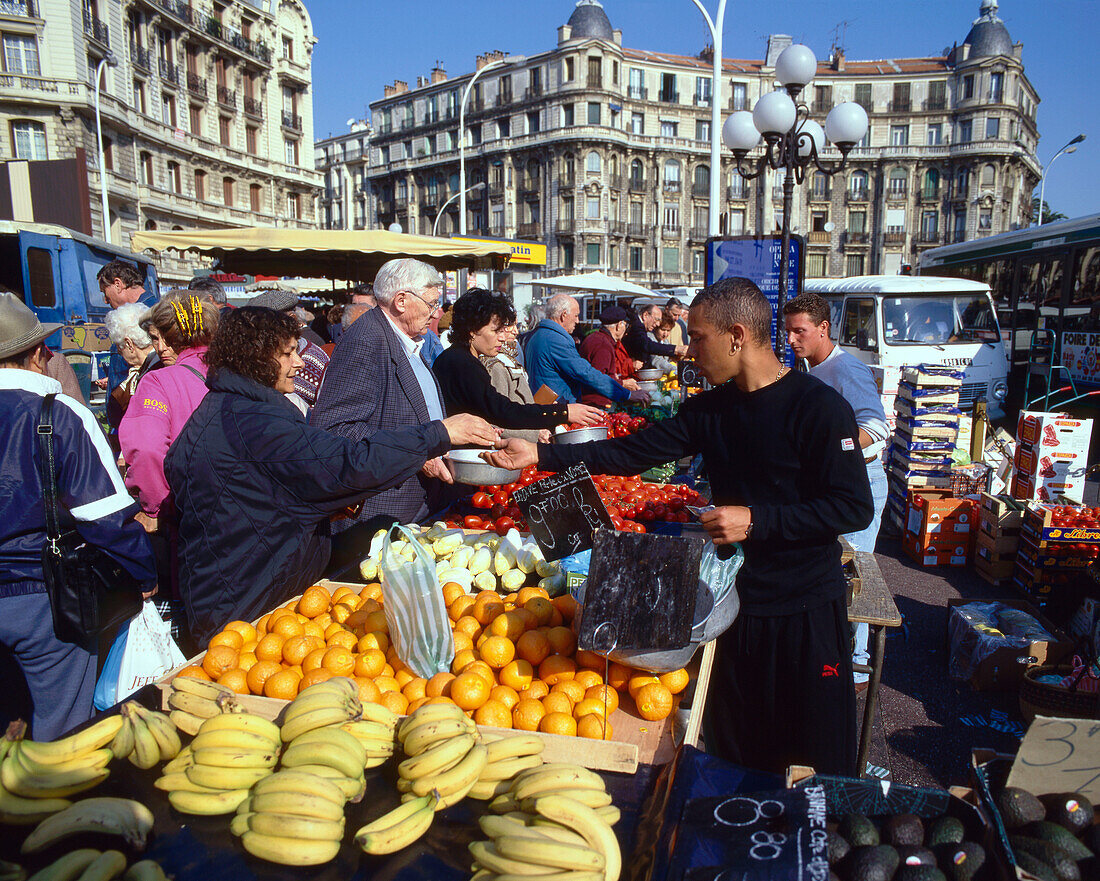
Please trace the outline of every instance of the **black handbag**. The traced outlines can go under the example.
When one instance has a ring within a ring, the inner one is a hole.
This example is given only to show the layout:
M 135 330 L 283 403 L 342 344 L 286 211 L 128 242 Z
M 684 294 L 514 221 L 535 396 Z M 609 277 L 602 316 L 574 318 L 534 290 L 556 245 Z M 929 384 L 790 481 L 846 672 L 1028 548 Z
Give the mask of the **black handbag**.
M 52 408 L 56 394 L 49 394 L 43 399 L 37 431 L 39 450 L 39 472 L 43 489 L 47 538 L 42 554 L 43 573 L 51 608 L 55 635 L 61 640 L 83 644 L 103 630 L 131 617 L 140 610 L 142 585 L 127 572 L 124 567 L 103 551 L 85 541 L 75 527 L 75 520 L 59 499 L 53 439 Z

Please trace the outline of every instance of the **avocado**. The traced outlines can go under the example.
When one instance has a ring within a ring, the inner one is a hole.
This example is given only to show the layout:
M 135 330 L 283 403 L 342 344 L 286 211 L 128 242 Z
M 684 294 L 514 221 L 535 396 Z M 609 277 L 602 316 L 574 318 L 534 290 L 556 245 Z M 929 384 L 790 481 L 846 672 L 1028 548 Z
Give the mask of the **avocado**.
M 962 822 L 956 817 L 945 815 L 938 818 L 931 823 L 928 829 L 925 843 L 930 848 L 943 844 L 952 843 L 957 844 L 962 842 L 965 837 L 965 830 Z
M 1034 822 L 1044 820 L 1046 813 L 1043 804 L 1031 793 L 1015 787 L 1005 787 L 996 799 L 997 807 L 1001 814 L 1005 827 L 1010 831 L 1014 831 Z
M 893 881 L 947 881 L 946 877 L 940 869 L 933 865 L 919 864 L 921 865 L 902 865 L 898 870 Z
M 1020 835 L 1012 835 L 1009 839 L 1014 855 L 1024 854 L 1039 860 L 1049 867 L 1060 881 L 1080 881 L 1081 876 L 1076 862 L 1068 857 L 1060 847 L 1052 843 Z
M 902 845 L 897 847 L 901 865 L 904 866 L 927 865 L 936 866 L 936 861 L 935 856 L 932 851 L 922 846 L 916 845 Z
M 891 881 L 900 861 L 897 851 L 888 845 L 857 846 L 850 852 L 844 863 L 845 877 L 850 881 Z
M 848 854 L 851 848 L 848 842 L 838 832 L 829 832 L 827 835 L 827 847 L 828 861 L 830 866 L 834 866 L 843 860 Z
M 1027 825 L 1022 831 L 1023 835 L 1028 836 L 1052 843 L 1065 852 L 1067 856 L 1076 861 L 1092 856 L 1091 851 L 1083 844 L 1065 827 L 1049 821 L 1039 821 Z
M 902 814 L 888 817 L 883 824 L 882 830 L 885 841 L 895 847 L 905 845 L 921 845 L 924 840 L 924 827 L 920 818 L 912 814 Z
M 1026 871 L 1041 881 L 1058 881 L 1058 876 L 1052 868 L 1042 861 L 1024 852 L 1016 854 L 1017 866 Z
M 872 821 L 860 814 L 847 814 L 841 820 L 838 826 L 838 833 L 849 842 L 852 847 L 876 846 L 880 843 L 879 833 Z
M 937 846 L 934 850 L 938 866 L 951 881 L 969 881 L 978 873 L 985 861 L 985 850 L 975 842 L 965 841 L 957 844 L 951 843 Z
M 1046 819 L 1064 827 L 1076 835 L 1080 835 L 1092 825 L 1094 814 L 1094 807 L 1088 799 L 1078 793 L 1061 793 L 1039 796 L 1046 810 Z

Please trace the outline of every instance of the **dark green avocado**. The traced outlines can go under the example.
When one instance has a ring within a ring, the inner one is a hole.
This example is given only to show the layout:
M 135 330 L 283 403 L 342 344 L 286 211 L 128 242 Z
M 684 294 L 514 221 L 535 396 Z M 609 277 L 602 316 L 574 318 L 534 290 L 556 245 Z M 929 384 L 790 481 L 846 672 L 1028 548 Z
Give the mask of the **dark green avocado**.
M 902 845 L 897 847 L 901 866 L 928 865 L 936 866 L 936 858 L 932 851 L 922 846 L 916 845 Z
M 844 862 L 845 877 L 850 881 L 891 881 L 900 861 L 897 851 L 888 845 L 873 845 L 854 848 Z
M 920 818 L 912 814 L 902 814 L 888 817 L 884 822 L 882 829 L 883 837 L 887 843 L 896 847 L 906 845 L 914 846 L 922 844 L 924 840 L 924 827 Z
M 898 870 L 893 881 L 947 881 L 946 877 L 941 870 L 934 865 L 921 864 L 919 865 L 902 865 Z
M 1094 812 L 1094 807 L 1088 799 L 1078 793 L 1060 793 L 1040 796 L 1040 800 L 1046 809 L 1046 820 L 1056 823 L 1064 827 L 1075 835 L 1080 835 L 1084 832 L 1093 824 Z
M 956 817 L 946 815 L 936 819 L 929 825 L 925 842 L 929 849 L 942 844 L 955 843 L 961 843 L 965 837 L 965 830 L 962 822 Z
M 827 837 L 827 845 L 828 861 L 830 866 L 835 866 L 847 856 L 851 848 L 848 842 L 838 832 L 828 832 Z
M 1073 860 L 1081 860 L 1092 856 L 1091 851 L 1068 830 L 1064 827 L 1056 823 L 1048 821 L 1038 821 L 1028 825 L 1021 830 L 1022 834 L 1053 844 L 1062 850 Z
M 840 835 L 847 840 L 853 848 L 878 845 L 880 841 L 879 833 L 873 822 L 865 816 L 857 814 L 847 814 L 841 819 L 837 830 Z
M 1014 831 L 1034 822 L 1044 820 L 1046 813 L 1043 804 L 1031 793 L 1015 787 L 1005 787 L 996 799 L 998 809 L 1002 817 L 1005 827 L 1010 831 Z
M 1009 839 L 1014 855 L 1025 854 L 1041 861 L 1052 870 L 1059 881 L 1080 881 L 1081 876 L 1076 862 L 1068 856 L 1060 847 L 1053 843 L 1020 835 L 1012 835 Z
M 974 878 L 985 862 L 985 850 L 975 842 L 965 841 L 957 844 L 952 843 L 937 846 L 934 850 L 939 868 L 943 871 L 946 876 L 953 881 L 969 881 Z

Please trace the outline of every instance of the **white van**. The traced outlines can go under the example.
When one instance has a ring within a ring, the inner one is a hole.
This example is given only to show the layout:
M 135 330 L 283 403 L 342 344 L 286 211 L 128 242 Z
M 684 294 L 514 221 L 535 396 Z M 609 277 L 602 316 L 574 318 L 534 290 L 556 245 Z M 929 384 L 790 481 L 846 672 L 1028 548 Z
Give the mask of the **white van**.
M 838 345 L 871 366 L 899 368 L 923 363 L 952 365 L 964 371 L 965 377 L 960 392 L 960 407 L 967 411 L 975 400 L 987 400 L 990 419 L 1003 416 L 1003 403 L 1007 393 L 1008 363 L 988 284 L 959 278 L 893 275 L 804 280 L 803 291 L 824 297 L 831 305 L 831 336 Z

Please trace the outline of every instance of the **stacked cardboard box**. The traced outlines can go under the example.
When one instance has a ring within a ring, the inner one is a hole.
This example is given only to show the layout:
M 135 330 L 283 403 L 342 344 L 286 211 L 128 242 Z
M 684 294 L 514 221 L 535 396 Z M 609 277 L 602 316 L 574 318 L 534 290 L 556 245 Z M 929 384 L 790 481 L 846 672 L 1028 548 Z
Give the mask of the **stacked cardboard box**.
M 896 426 L 888 453 L 887 470 L 889 489 L 887 509 L 896 524 L 902 527 L 906 525 L 907 499 L 914 488 L 947 488 L 950 483 L 950 473 L 961 413 L 958 407 L 958 396 L 963 374 L 938 364 L 903 368 L 893 408 L 896 414 Z
M 1074 582 L 1100 554 L 1100 518 L 1095 517 L 1093 508 L 1068 505 L 1051 505 L 1032 502 L 1027 505 L 1021 530 L 1013 577 L 1016 587 L 1026 595 L 1042 602 L 1048 600 L 1056 587 Z
M 974 567 L 978 574 L 985 580 L 993 584 L 998 584 L 1010 580 L 1013 574 L 1024 515 L 1024 505 L 1008 496 L 1000 496 L 983 493 L 980 500 L 978 529 L 976 534 L 974 556 Z
M 905 529 L 903 536 L 903 547 L 910 556 L 923 566 L 945 565 L 958 567 L 967 565 L 976 528 L 975 504 L 972 499 L 954 498 L 949 490 L 915 488 L 910 490 Z
M 1027 500 L 1082 502 L 1092 428 L 1092 419 L 1078 419 L 1052 413 L 1023 411 L 1020 415 L 1017 430 L 1017 445 L 1012 493 L 1014 497 Z

